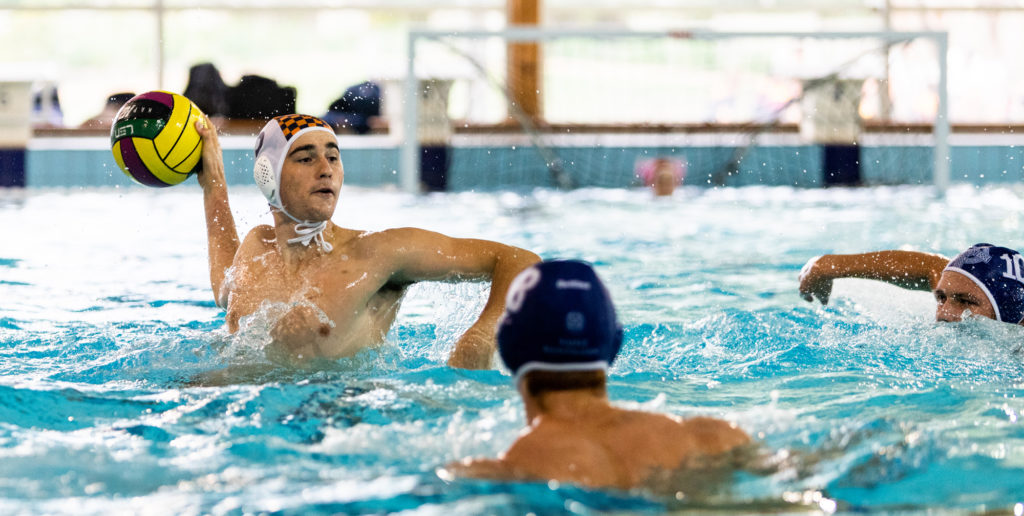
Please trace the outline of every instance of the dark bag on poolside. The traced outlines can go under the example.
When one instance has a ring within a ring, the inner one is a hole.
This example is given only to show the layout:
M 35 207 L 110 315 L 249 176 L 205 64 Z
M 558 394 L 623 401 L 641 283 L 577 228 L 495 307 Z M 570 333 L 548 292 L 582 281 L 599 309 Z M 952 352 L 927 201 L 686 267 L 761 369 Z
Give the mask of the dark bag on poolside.
M 227 117 L 236 119 L 267 120 L 276 116 L 295 113 L 296 93 L 295 87 L 282 87 L 274 80 L 256 75 L 244 75 L 236 86 L 230 88 L 228 95 L 229 112 Z

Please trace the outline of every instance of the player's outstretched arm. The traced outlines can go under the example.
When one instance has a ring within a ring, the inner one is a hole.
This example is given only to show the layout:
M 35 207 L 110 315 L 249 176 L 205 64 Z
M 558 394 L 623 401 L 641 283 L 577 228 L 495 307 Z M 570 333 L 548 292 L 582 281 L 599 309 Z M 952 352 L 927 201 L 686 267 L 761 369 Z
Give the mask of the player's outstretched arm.
M 888 250 L 858 254 L 834 255 L 828 254 L 813 258 L 803 267 L 799 276 L 799 291 L 804 300 L 811 302 L 816 298 L 826 305 L 831 294 L 833 280 L 843 278 L 858 278 L 882 281 L 907 289 L 931 291 L 935 288 L 949 259 L 940 255 L 915 251 Z
M 197 175 L 197 179 L 203 191 L 206 223 L 207 227 L 209 261 L 211 286 L 216 303 L 223 308 L 227 306 L 228 290 L 225 286 L 226 271 L 231 266 L 239 245 L 239 240 L 234 219 L 230 208 L 224 170 L 223 157 L 215 126 L 205 117 L 196 123 L 196 127 L 203 139 L 201 167 Z
M 491 280 L 490 294 L 484 308 L 476 321 L 457 341 L 447 363 L 453 367 L 472 369 L 489 368 L 495 351 L 495 333 L 498 320 L 504 309 L 505 296 L 512 281 L 523 269 L 540 261 L 539 255 L 527 250 L 488 240 L 455 238 L 428 231 L 409 228 L 388 231 L 395 240 L 396 247 L 403 249 L 392 277 L 393 281 L 407 283 L 419 281 Z

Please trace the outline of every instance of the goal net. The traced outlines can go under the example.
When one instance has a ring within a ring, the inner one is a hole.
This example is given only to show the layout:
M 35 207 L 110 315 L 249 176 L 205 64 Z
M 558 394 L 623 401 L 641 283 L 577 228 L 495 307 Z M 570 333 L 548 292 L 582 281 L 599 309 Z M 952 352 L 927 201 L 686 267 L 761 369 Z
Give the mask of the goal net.
M 423 123 L 447 125 L 448 131 L 425 131 L 444 135 L 443 144 L 448 146 L 448 178 L 458 189 L 491 189 L 524 186 L 583 186 L 624 187 L 641 185 L 651 160 L 668 159 L 683 169 L 686 185 L 739 185 L 758 184 L 808 186 L 828 185 L 837 165 L 828 155 L 841 151 L 858 184 L 911 183 L 943 183 L 948 182 L 945 33 L 763 33 L 584 31 L 514 28 L 503 31 L 450 33 L 419 31 L 410 32 L 408 73 L 403 100 L 404 134 L 424 134 Z M 419 138 L 404 138 L 402 173 L 406 187 L 416 181 Z M 439 119 L 437 106 L 424 106 L 422 91 L 424 81 L 443 81 L 448 93 Z M 418 110 L 435 113 L 423 118 Z

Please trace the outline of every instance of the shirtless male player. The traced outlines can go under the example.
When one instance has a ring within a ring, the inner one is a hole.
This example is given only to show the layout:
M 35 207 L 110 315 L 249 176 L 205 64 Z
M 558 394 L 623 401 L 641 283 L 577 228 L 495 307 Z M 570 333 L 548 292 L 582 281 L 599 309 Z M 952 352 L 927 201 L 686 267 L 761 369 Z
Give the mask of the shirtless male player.
M 270 205 L 275 224 L 257 226 L 240 242 L 229 204 L 223 158 L 215 127 L 207 121 L 196 125 L 203 138 L 202 170 L 196 175 L 203 191 L 207 228 L 211 287 L 217 304 L 226 310 L 227 329 L 234 334 L 245 322 L 245 318 L 271 303 L 285 307 L 285 312 L 270 331 L 273 348 L 298 361 L 349 356 L 382 342 L 394 321 L 406 287 L 419 281 L 491 280 L 490 295 L 480 316 L 455 344 L 447 363 L 460 368 L 488 368 L 495 349 L 494 334 L 509 284 L 519 272 L 540 259 L 530 251 L 487 240 L 456 238 L 417 228 L 398 228 L 374 232 L 340 227 L 332 222 L 344 174 L 336 133 L 325 121 L 306 115 L 283 115 L 270 120 L 258 135 L 255 148 L 254 178 Z
M 466 459 L 438 471 L 442 477 L 465 476 L 502 480 L 537 481 L 554 480 L 595 488 L 651 488 L 690 476 L 685 473 L 696 468 L 728 467 L 730 452 L 744 451 L 751 438 L 730 422 L 706 417 L 683 419 L 674 416 L 617 408 L 608 401 L 605 372 L 619 351 L 622 335 L 609 294 L 591 267 L 584 262 L 569 260 L 545 261 L 524 270 L 511 286 L 497 336 L 500 357 L 512 372 L 525 408 L 527 427 L 510 448 L 496 459 Z

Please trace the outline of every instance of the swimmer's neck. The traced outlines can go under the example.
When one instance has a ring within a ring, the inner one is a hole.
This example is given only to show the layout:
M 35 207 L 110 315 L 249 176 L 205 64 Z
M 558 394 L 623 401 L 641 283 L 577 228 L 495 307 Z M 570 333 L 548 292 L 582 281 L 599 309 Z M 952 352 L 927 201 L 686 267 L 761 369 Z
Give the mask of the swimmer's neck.
M 279 212 L 274 212 L 274 237 L 282 257 L 286 264 L 293 266 L 311 257 L 327 254 L 315 241 L 307 245 L 300 243 L 289 243 L 289 240 L 297 237 L 296 226 L 298 224 Z M 326 229 L 322 232 L 324 239 L 328 242 L 335 242 L 334 235 L 339 228 L 332 221 L 328 220 Z
M 590 419 L 596 414 L 605 413 L 612 408 L 605 389 L 584 388 L 580 389 L 549 391 L 536 396 L 532 396 L 524 393 L 523 397 L 527 420 L 531 425 L 539 421 L 540 416 L 560 419 L 583 420 Z

